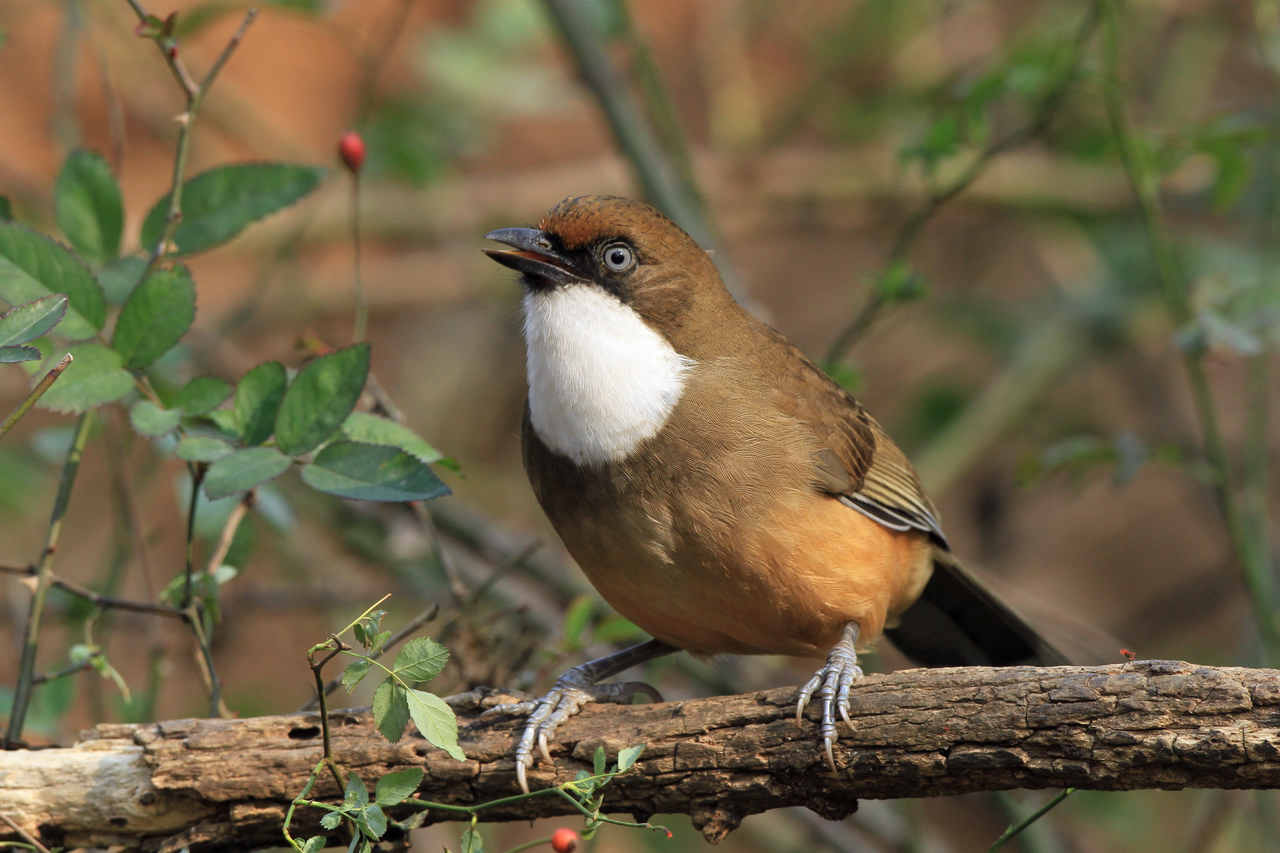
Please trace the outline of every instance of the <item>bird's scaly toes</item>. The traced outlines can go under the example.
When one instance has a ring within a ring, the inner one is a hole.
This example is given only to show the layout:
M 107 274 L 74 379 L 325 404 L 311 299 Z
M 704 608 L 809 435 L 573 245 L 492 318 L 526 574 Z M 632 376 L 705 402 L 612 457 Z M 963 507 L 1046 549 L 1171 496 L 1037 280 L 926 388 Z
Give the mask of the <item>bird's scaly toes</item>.
M 851 623 L 846 629 L 842 638 L 830 652 L 824 665 L 815 672 L 802 688 L 798 697 L 796 715 L 797 722 L 801 722 L 805 708 L 816 693 L 822 699 L 822 715 L 820 730 L 826 761 L 832 772 L 836 772 L 832 745 L 838 738 L 835 716 L 837 712 L 846 723 L 852 725 L 849 714 L 849 691 L 854 680 L 863 677 L 864 673 L 858 664 L 854 645 L 857 635 L 857 626 Z

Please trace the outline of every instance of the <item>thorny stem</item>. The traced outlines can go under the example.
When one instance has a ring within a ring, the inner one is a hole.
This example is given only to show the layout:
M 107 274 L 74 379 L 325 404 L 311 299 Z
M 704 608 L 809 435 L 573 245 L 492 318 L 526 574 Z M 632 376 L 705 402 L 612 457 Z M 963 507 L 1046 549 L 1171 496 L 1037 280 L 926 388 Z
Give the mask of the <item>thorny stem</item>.
M 1026 123 L 985 147 L 960 175 L 945 188 L 932 192 L 921 207 L 914 211 L 899 229 L 884 267 L 889 268 L 904 259 L 927 223 L 950 201 L 967 189 L 980 177 L 995 158 L 1043 134 L 1048 128 L 1066 95 L 1078 77 L 1083 54 L 1100 18 L 1100 2 L 1094 2 L 1089 7 L 1073 41 L 1071 57 L 1066 70 L 1055 84 L 1040 100 L 1031 119 Z M 883 295 L 877 291 L 870 296 L 850 322 L 838 334 L 826 353 L 825 362 L 830 363 L 839 361 L 872 324 L 886 303 Z
M 328 642 L 332 644 L 330 652 L 317 662 L 314 658 L 316 648 L 309 650 L 307 657 L 314 679 L 321 723 L 323 750 L 323 763 L 331 772 L 340 791 L 346 787 L 341 773 L 332 756 L 330 731 L 328 718 L 327 701 L 322 674 L 322 669 L 328 662 L 347 648 L 337 635 L 333 635 Z
M 69 351 L 59 361 L 37 384 L 17 408 L 0 425 L 0 439 L 9 432 L 12 428 L 35 404 L 52 385 L 73 360 L 73 355 Z
M 1263 664 L 1268 664 L 1280 654 L 1280 625 L 1277 619 L 1269 555 L 1257 548 L 1237 500 L 1228 452 L 1218 421 L 1217 409 L 1201 351 L 1189 346 L 1182 351 L 1182 360 L 1202 434 L 1202 453 L 1211 470 L 1215 495 L 1242 573 L 1262 641 Z M 1119 38 L 1115 0 L 1105 0 L 1106 21 L 1104 45 L 1104 97 L 1105 107 L 1140 213 L 1168 311 L 1176 327 L 1182 327 L 1193 321 L 1194 314 L 1184 274 L 1163 222 L 1158 197 L 1158 177 L 1152 173 L 1137 150 L 1125 108 L 1118 73 Z
M 6 749 L 15 748 L 19 742 L 30 702 L 36 655 L 39 627 L 48 589 L 52 580 L 52 563 L 57 547 L 65 515 L 93 418 L 91 410 L 80 416 L 65 460 L 46 535 L 46 539 L 37 567 L 37 583 L 30 604 L 25 628 L 18 675 L 4 743 Z

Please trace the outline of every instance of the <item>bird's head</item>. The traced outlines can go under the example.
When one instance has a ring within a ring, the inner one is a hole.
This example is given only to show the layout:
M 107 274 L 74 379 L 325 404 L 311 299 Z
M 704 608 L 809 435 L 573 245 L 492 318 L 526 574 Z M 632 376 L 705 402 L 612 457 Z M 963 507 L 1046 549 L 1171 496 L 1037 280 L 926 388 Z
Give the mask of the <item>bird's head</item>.
M 488 257 L 521 273 L 523 283 L 533 299 L 567 287 L 595 287 L 634 310 L 652 327 L 672 339 L 690 324 L 695 307 L 713 308 L 732 301 L 708 255 L 679 226 L 648 204 L 614 196 L 588 195 L 569 197 L 553 207 L 535 227 L 502 228 L 487 233 L 486 238 L 508 245 L 512 249 L 485 249 Z

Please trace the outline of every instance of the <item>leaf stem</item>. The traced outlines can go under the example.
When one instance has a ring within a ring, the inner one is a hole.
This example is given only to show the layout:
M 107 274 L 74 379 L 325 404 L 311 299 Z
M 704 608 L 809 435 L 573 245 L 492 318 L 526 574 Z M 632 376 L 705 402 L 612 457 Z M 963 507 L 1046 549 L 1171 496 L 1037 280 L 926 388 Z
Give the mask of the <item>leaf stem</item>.
M 988 848 L 988 852 L 996 850 L 1023 831 L 1028 827 L 1062 802 L 1076 790 L 1072 788 L 1067 788 L 1023 820 L 1008 827 L 1002 835 Z
M 37 384 L 22 402 L 5 420 L 0 426 L 0 438 L 7 434 L 12 428 L 35 404 L 73 361 L 73 355 L 68 351 L 59 361 Z
M 30 702 L 38 642 L 38 632 L 48 589 L 52 580 L 52 565 L 70 497 L 93 420 L 92 410 L 80 415 L 62 471 L 41 555 L 36 567 L 37 582 L 30 604 L 25 628 L 17 682 L 3 746 L 7 749 L 15 748 L 19 742 Z

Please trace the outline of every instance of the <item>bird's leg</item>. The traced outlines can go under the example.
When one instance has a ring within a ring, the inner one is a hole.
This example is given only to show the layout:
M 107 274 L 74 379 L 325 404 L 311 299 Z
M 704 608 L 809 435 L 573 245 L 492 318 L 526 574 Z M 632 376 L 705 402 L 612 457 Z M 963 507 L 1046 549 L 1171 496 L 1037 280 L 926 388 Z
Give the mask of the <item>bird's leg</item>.
M 833 710 L 837 710 L 845 722 L 851 724 L 849 713 L 849 691 L 854 679 L 863 677 L 863 671 L 857 663 L 855 645 L 859 632 L 858 624 L 851 622 L 844 627 L 841 638 L 831 650 L 823 667 L 819 668 L 801 690 L 798 699 L 796 718 L 798 723 L 802 720 L 803 712 L 816 691 L 822 700 L 822 718 L 820 728 L 827 763 L 832 771 L 836 771 L 831 744 L 838 738 Z
M 647 693 L 656 701 L 663 701 L 656 689 L 641 682 L 610 683 L 601 685 L 596 683 L 643 662 L 677 651 L 675 647 L 654 639 L 571 668 L 562 675 L 548 693 L 537 700 L 498 705 L 486 711 L 484 715 L 509 714 L 529 714 L 515 757 L 517 779 L 523 791 L 529 793 L 526 774 L 534 759 L 533 750 L 536 742 L 537 750 L 547 762 L 552 763 L 547 742 L 560 724 L 577 713 L 590 701 L 626 702 L 639 693 Z

